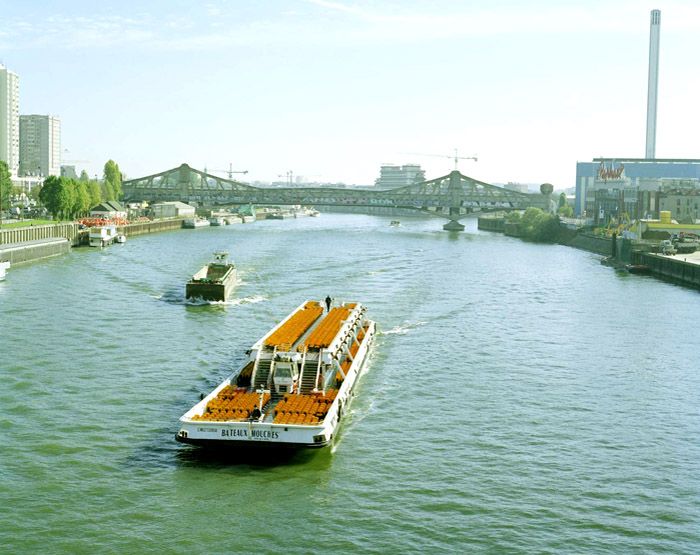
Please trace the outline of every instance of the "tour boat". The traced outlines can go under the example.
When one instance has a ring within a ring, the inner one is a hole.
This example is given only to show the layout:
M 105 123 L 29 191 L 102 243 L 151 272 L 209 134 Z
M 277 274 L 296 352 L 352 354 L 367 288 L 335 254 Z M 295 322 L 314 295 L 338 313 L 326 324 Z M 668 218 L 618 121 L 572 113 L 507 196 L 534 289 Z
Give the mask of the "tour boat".
M 186 299 L 193 299 L 197 298 L 208 301 L 225 301 L 234 287 L 237 276 L 235 265 L 227 260 L 228 252 L 216 252 L 214 255 L 214 260 L 199 270 L 186 284 Z
M 307 300 L 253 345 L 245 363 L 180 418 L 180 428 L 176 435 L 177 441 L 202 446 L 233 447 L 243 449 L 262 447 L 291 448 L 319 448 L 329 445 L 337 435 L 339 425 L 352 399 L 359 375 L 366 366 L 376 331 L 376 324 L 367 318 L 365 307 L 359 303 L 343 303 L 326 311 L 320 302 Z
M 0 261 L 0 281 L 4 280 L 6 275 L 6 270 L 10 269 L 10 265 L 11 265 L 9 261 Z

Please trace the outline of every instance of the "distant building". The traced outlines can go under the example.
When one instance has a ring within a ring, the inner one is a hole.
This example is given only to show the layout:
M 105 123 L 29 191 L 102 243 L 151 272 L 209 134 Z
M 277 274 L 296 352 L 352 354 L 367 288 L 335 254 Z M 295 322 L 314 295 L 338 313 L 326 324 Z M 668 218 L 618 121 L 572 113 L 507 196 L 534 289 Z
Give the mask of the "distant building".
M 19 161 L 19 77 L 0 63 L 0 161 L 6 162 L 13 178 L 18 176 Z
M 76 172 L 76 167 L 73 165 L 60 165 L 60 176 L 75 179 L 79 178 Z
M 155 218 L 186 217 L 195 217 L 195 207 L 179 201 L 171 201 L 169 202 L 165 202 L 154 204 L 152 206 L 153 214 Z
M 700 189 L 685 189 L 666 190 L 661 196 L 659 205 L 660 211 L 669 211 L 672 218 L 681 224 L 693 224 L 700 221 Z
M 60 121 L 58 117 L 47 115 L 21 115 L 19 119 L 20 127 L 20 153 L 19 176 L 47 176 L 52 175 L 57 176 L 61 174 L 60 158 L 61 154 Z
M 380 169 L 380 177 L 375 182 L 375 187 L 385 189 L 391 189 L 406 186 L 425 181 L 425 172 L 421 169 L 420 165 L 407 164 L 402 166 L 394 165 L 382 165 Z
M 591 213 L 594 208 L 596 191 L 600 189 L 627 189 L 626 198 L 645 192 L 658 191 L 659 180 L 666 179 L 700 179 L 700 159 L 650 159 L 628 158 L 594 158 L 592 162 L 578 162 L 576 166 L 576 193 L 575 214 L 580 216 L 585 214 L 590 217 L 596 217 L 600 215 Z M 644 203 L 640 203 L 638 210 L 644 211 Z M 651 210 L 658 212 L 658 206 L 650 206 Z

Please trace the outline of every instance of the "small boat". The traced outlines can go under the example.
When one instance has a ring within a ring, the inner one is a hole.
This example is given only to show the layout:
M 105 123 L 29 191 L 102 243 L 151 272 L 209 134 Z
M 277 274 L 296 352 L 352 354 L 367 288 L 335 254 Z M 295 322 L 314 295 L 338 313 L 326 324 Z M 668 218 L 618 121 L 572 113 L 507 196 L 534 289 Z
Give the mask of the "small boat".
M 211 226 L 221 226 L 226 225 L 226 223 L 223 217 L 216 216 L 212 216 L 209 220 Z
M 10 267 L 11 265 L 9 261 L 0 261 L 0 281 L 4 280 L 6 276 L 6 272 Z
M 390 226 L 395 227 L 399 227 L 401 225 L 399 220 L 394 220 L 390 222 Z
M 192 229 L 209 226 L 211 225 L 209 220 L 207 219 L 195 217 L 196 218 L 188 218 L 183 221 L 183 227 Z
M 325 312 L 322 302 L 308 301 L 298 307 L 252 346 L 243 365 L 228 377 L 180 418 L 180 428 L 175 437 L 178 442 L 207 447 L 227 447 L 246 451 L 258 448 L 295 449 L 320 448 L 330 445 L 337 434 L 342 419 L 346 418 L 359 376 L 366 367 L 376 331 L 376 324 L 366 316 L 366 307 L 359 303 L 344 303 Z
M 116 238 L 116 242 L 122 244 L 126 243 L 126 235 L 122 234 L 118 234 Z
M 320 216 L 320 212 L 319 211 L 314 209 L 310 209 L 309 212 L 309 216 L 314 217 L 318 217 Z
M 186 284 L 186 299 L 201 299 L 207 301 L 225 301 L 232 290 L 235 284 L 237 273 L 235 265 L 227 260 L 228 253 L 223 251 L 214 253 L 214 260 L 198 271 Z
M 115 225 L 110 225 L 108 226 L 92 227 L 89 231 L 89 245 L 95 247 L 103 247 L 111 244 L 116 240 L 118 233 Z

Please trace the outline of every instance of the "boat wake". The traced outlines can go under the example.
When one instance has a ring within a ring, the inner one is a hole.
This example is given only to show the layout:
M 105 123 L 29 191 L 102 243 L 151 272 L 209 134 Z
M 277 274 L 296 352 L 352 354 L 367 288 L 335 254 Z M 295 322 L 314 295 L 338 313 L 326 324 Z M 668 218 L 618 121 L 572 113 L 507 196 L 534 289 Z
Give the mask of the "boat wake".
M 182 296 L 181 291 L 176 294 L 171 294 L 167 293 L 160 295 L 151 295 L 152 298 L 172 304 L 191 306 L 205 306 L 209 305 L 222 306 L 235 306 L 259 303 L 268 300 L 264 295 L 256 295 L 224 301 L 211 301 L 198 298 L 188 299 Z
M 236 305 L 254 304 L 268 300 L 266 296 L 260 295 L 254 295 L 252 296 L 246 297 L 238 299 L 233 299 L 219 304 Z
M 230 299 L 226 301 L 210 301 L 197 298 L 193 299 L 183 299 L 183 303 L 187 305 L 198 306 L 208 305 L 225 306 L 237 306 L 249 304 L 253 304 L 265 301 L 267 298 L 261 295 L 254 295 L 252 296 L 235 299 Z
M 417 328 L 426 324 L 426 322 L 416 322 L 412 323 L 408 322 L 397 326 L 389 330 L 379 332 L 382 335 L 404 335 L 416 329 Z

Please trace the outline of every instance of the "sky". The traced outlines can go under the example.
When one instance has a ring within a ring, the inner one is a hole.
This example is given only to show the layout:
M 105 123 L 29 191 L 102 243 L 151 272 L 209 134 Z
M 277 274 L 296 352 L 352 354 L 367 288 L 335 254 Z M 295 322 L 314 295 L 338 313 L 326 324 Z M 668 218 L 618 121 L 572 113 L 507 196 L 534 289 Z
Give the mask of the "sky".
M 573 1 L 321 0 L 99 1 L 0 0 L 0 62 L 20 76 L 20 114 L 52 114 L 61 117 L 63 160 L 100 176 L 105 160 L 114 159 L 129 179 L 156 173 L 184 164 L 213 173 L 226 169 L 247 170 L 246 181 L 284 179 L 287 172 L 313 180 L 372 185 L 382 164 L 421 163 L 429 180 L 446 174 L 455 167 L 450 154 L 479 157 L 458 162 L 462 173 L 486 182 L 553 183 L 557 189 L 575 186 L 575 163 L 598 157 L 644 157 L 650 9 L 662 10 L 656 156 L 660 158 L 700 158 L 700 70 L 700 1 Z

